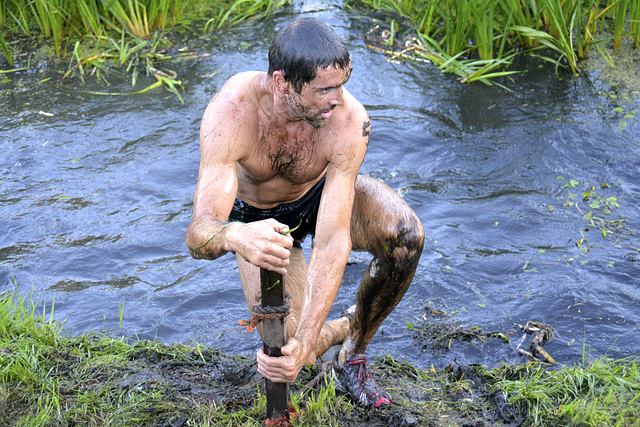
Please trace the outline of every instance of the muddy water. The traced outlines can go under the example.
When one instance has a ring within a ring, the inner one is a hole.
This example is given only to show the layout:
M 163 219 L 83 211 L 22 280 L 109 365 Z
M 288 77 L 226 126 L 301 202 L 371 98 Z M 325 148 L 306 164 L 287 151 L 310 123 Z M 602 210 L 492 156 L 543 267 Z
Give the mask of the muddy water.
M 596 63 L 577 78 L 540 61 L 526 59 L 515 67 L 529 72 L 504 82 L 513 92 L 479 84 L 465 85 L 425 64 L 395 64 L 365 47 L 361 36 L 379 23 L 360 13 L 321 3 L 307 3 L 289 8 L 269 21 L 222 35 L 218 40 L 198 40 L 190 46 L 200 56 L 169 65 L 185 80 L 184 106 L 170 93 L 158 89 L 141 95 L 99 97 L 78 91 L 78 82 L 59 87 L 60 73 L 52 66 L 9 75 L 11 81 L 2 83 L 0 135 L 0 285 L 3 291 L 17 287 L 50 309 L 71 334 L 91 330 L 165 342 L 199 343 L 233 353 L 251 354 L 259 345 L 259 337 L 237 330 L 237 320 L 247 317 L 234 258 L 229 255 L 212 262 L 189 259 L 183 236 L 189 222 L 199 160 L 198 131 L 201 115 L 212 96 L 231 75 L 244 70 L 265 70 L 267 42 L 282 24 L 299 15 L 319 17 L 336 28 L 351 48 L 354 72 L 347 88 L 367 107 L 372 120 L 372 141 L 361 172 L 380 179 L 401 193 L 422 219 L 428 237 L 415 280 L 406 297 L 372 342 L 367 353 L 403 357 L 420 366 L 441 365 L 450 361 L 492 364 L 522 360 L 515 348 L 522 334 L 513 334 L 511 346 L 494 339 L 485 344 L 454 343 L 450 351 L 425 351 L 411 328 L 421 325 L 427 306 L 449 315 L 435 320 L 510 334 L 515 323 L 544 322 L 555 328 L 556 337 L 544 347 L 560 362 L 569 364 L 582 359 L 583 341 L 592 355 L 627 356 L 637 354 L 639 305 L 637 254 L 639 213 L 640 127 L 634 113 L 638 108 L 636 86 Z M 331 317 L 353 303 L 358 281 L 370 258 L 365 254 L 353 254 Z M 621 75 L 637 82 L 638 66 L 634 59 Z M 613 200 L 609 215 L 588 204 Z M 111 91 L 129 90 L 125 82 L 113 77 Z M 588 222 L 583 216 L 607 220 L 604 237 L 600 221 Z M 88 79 L 87 89 L 102 88 Z

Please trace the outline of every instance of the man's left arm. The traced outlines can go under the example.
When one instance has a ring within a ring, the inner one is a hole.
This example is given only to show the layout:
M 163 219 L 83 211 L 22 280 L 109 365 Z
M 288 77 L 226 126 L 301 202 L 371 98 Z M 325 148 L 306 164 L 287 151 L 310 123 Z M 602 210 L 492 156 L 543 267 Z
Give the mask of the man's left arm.
M 293 382 L 304 364 L 318 356 L 314 352 L 321 330 L 336 297 L 351 249 L 350 227 L 351 215 L 355 194 L 355 181 L 368 144 L 370 124 L 366 114 L 363 109 L 347 134 L 343 136 L 343 142 L 338 143 L 329 160 L 327 175 L 318 213 L 314 245 L 310 258 L 307 277 L 307 286 L 298 328 L 295 335 L 282 350 L 284 357 L 277 361 L 269 360 L 261 353 L 257 360 L 264 363 L 265 369 L 259 366 L 260 373 L 275 382 Z M 280 365 L 278 369 L 266 368 L 271 362 Z

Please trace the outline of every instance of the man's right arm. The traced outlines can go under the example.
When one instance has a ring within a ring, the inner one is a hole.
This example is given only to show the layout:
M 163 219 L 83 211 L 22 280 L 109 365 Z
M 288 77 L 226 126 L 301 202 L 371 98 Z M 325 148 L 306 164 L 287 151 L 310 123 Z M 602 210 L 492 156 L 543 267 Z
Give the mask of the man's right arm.
M 250 119 L 251 113 L 242 109 L 252 110 L 252 106 L 241 105 L 217 96 L 208 107 L 203 118 L 200 135 L 201 147 L 201 159 L 198 182 L 194 199 L 193 219 L 186 232 L 186 243 L 192 256 L 196 258 L 215 259 L 230 251 L 236 252 L 254 265 L 284 274 L 289 263 L 290 250 L 293 244 L 292 236 L 281 234 L 289 230 L 287 226 L 271 219 L 244 224 L 238 222 L 226 223 L 234 203 L 238 189 L 237 164 L 249 151 L 257 133 L 255 121 Z
M 236 224 L 225 224 L 231 211 L 238 187 L 237 180 L 236 164 L 241 155 L 241 144 L 236 144 L 238 137 L 243 138 L 233 127 L 236 122 L 227 118 L 228 113 L 238 109 L 230 99 L 226 99 L 222 92 L 214 98 L 205 111 L 201 125 L 200 136 L 201 157 L 198 180 L 194 198 L 193 217 L 186 234 L 186 242 L 192 256 L 196 258 L 214 259 L 233 249 L 229 247 L 229 235 Z

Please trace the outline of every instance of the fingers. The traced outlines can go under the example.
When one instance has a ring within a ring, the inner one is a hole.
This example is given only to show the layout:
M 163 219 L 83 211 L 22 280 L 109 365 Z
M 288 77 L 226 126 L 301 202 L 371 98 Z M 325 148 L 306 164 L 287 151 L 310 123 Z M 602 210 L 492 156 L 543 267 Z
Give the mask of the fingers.
M 239 244 L 236 246 L 243 257 L 258 267 L 263 268 L 283 274 L 286 274 L 286 269 L 289 264 L 289 259 L 293 245 L 293 238 L 287 234 L 282 234 L 289 230 L 288 226 L 279 222 L 274 219 L 268 219 L 245 224 L 243 225 L 236 240 Z
M 299 344 L 298 340 L 294 338 L 290 338 L 287 343 L 286 345 L 281 348 L 281 353 L 285 356 L 290 356 L 294 354 L 299 348 Z
M 276 220 L 272 218 L 265 220 L 270 223 L 269 224 L 273 226 L 274 230 L 280 234 L 284 235 L 290 231 L 289 226 L 285 224 L 281 223 Z
M 273 229 L 277 234 L 277 238 L 275 240 L 282 244 L 283 247 L 290 249 L 293 245 L 293 239 L 289 232 L 290 230 L 288 225 L 281 223 L 274 219 L 271 218 L 266 220 L 266 221 Z
M 257 354 L 258 372 L 264 377 L 274 382 L 283 383 L 293 383 L 298 375 L 299 369 L 297 369 L 295 359 L 290 356 L 276 357 L 267 356 L 261 348 Z
M 257 257 L 253 260 L 249 259 L 250 262 L 258 267 L 273 271 L 283 275 L 287 273 L 287 269 L 286 268 L 289 264 L 289 257 L 283 258 L 278 257 L 274 256 L 264 256 L 260 257 Z
M 259 350 L 257 355 L 258 369 L 259 373 L 270 380 L 276 382 L 280 382 L 291 383 L 295 381 L 302 366 L 305 362 L 302 357 L 299 341 L 291 336 L 288 340 L 286 345 L 281 348 L 282 357 L 271 357 L 266 355 L 262 349 Z

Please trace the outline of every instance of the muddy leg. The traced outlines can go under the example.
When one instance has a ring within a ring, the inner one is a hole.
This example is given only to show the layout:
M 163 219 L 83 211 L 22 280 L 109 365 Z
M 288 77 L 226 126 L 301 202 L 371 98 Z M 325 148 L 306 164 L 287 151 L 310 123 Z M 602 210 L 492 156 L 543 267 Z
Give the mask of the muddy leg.
M 366 250 L 374 256 L 361 281 L 357 294 L 356 309 L 351 328 L 341 350 L 339 362 L 343 364 L 348 356 L 355 353 L 363 353 L 380 325 L 401 300 L 413 279 L 424 244 L 424 233 L 422 225 L 416 214 L 397 193 L 384 184 L 370 177 L 358 176 L 351 225 L 352 246 L 356 250 Z
M 292 248 L 290 262 L 285 280 L 285 289 L 291 296 L 291 310 L 286 322 L 288 337 L 294 336 L 297 328 L 304 296 L 306 284 L 307 265 L 304 253 L 301 248 Z M 342 318 L 327 322 L 323 326 L 314 354 L 318 357 L 333 345 L 342 343 L 346 336 L 349 325 L 348 319 Z M 256 297 L 260 290 L 260 280 L 259 269 L 237 254 L 237 258 L 244 294 L 249 308 L 259 304 Z M 262 336 L 262 327 L 260 323 L 257 328 Z

